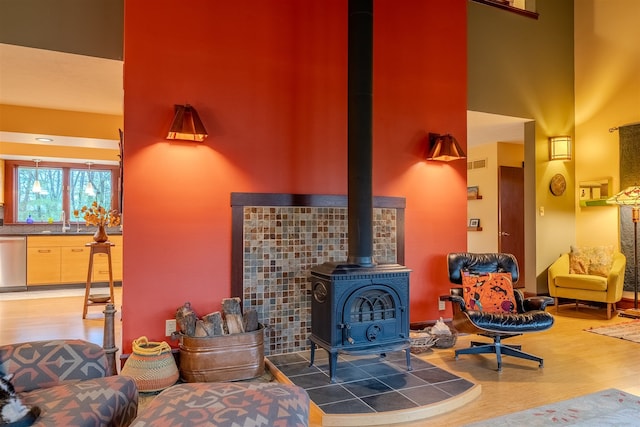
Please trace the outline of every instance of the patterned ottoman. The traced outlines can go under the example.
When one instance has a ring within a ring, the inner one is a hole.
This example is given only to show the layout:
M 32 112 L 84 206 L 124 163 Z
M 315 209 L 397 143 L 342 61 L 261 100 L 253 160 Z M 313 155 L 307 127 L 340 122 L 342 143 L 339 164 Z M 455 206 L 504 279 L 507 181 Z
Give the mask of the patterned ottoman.
M 165 426 L 176 427 L 200 426 L 237 427 L 247 426 L 256 427 L 287 427 L 308 426 L 309 410 L 309 398 L 305 390 L 295 385 L 287 385 L 274 382 L 225 382 L 223 383 L 191 383 L 175 385 L 163 391 L 144 409 L 140 411 L 132 426 L 137 427 L 161 427 Z

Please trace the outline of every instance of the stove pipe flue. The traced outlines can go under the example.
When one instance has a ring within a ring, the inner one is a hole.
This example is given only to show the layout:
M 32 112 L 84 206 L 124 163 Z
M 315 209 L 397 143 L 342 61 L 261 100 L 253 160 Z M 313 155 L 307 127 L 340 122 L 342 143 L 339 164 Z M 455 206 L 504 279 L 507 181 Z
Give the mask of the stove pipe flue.
M 372 126 L 373 78 L 373 0 L 349 0 L 348 7 L 348 260 L 349 264 L 367 267 L 375 265 L 373 258 L 373 207 L 372 184 Z

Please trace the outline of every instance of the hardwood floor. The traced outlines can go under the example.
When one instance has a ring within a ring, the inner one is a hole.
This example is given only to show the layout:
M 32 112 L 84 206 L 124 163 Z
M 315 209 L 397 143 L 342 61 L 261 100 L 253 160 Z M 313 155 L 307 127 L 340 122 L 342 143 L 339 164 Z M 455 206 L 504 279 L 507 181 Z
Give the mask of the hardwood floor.
M 607 320 L 605 310 L 581 306 L 577 311 L 574 305 L 564 305 L 557 314 L 554 306 L 550 310 L 555 317 L 555 326 L 548 331 L 512 338 L 506 342 L 522 344 L 525 351 L 544 357 L 546 366 L 540 370 L 535 362 L 509 357 L 503 359 L 503 371 L 498 374 L 494 355 L 462 355 L 458 361 L 454 360 L 453 349 L 436 349 L 419 357 L 482 386 L 482 392 L 479 397 L 462 408 L 423 421 L 401 424 L 410 427 L 427 425 L 456 426 L 583 395 L 609 388 L 617 388 L 640 396 L 640 344 L 586 332 L 587 328 L 632 320 L 618 317 Z M 82 296 L 20 300 L 8 300 L 0 294 L 0 344 L 55 338 L 81 338 L 102 345 L 103 339 L 103 306 L 90 307 L 88 318 L 82 321 Z M 121 348 L 121 324 L 120 319 L 121 289 L 116 287 L 116 345 Z M 456 348 L 466 347 L 473 336 L 459 336 Z M 312 420 L 314 426 L 319 420 Z

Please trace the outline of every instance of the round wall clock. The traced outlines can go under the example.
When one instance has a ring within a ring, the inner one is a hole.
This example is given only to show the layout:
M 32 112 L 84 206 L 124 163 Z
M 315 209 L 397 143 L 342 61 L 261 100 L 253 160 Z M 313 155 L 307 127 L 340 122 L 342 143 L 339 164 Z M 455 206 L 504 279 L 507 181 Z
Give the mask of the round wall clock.
M 565 177 L 561 174 L 557 174 L 552 177 L 550 184 L 550 190 L 553 195 L 558 196 L 562 195 L 566 189 L 566 181 Z

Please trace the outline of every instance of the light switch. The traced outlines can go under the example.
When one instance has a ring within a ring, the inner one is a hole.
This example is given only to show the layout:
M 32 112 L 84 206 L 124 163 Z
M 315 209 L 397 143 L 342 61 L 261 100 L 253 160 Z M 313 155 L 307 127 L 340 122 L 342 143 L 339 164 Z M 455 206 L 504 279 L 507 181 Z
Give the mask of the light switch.
M 540 206 L 539 209 L 539 214 L 540 216 L 544 216 L 545 214 L 545 210 L 544 206 Z

